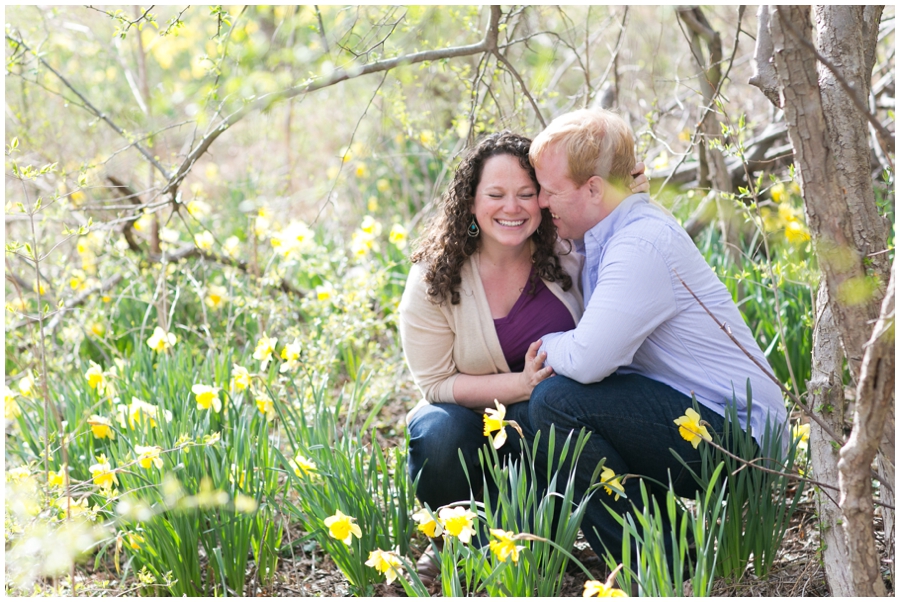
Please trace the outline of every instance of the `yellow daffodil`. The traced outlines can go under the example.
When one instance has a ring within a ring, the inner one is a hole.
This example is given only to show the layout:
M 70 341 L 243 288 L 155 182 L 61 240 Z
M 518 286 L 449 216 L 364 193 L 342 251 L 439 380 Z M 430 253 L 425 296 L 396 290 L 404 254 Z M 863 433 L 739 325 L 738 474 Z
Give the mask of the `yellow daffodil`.
M 298 359 L 301 352 L 301 343 L 296 339 L 293 343 L 287 345 L 282 349 L 281 356 L 284 362 L 280 367 L 279 372 L 284 373 L 294 369 L 299 365 Z
M 195 234 L 194 239 L 195 244 L 200 250 L 205 251 L 209 251 L 213 246 L 215 242 L 214 235 L 208 231 L 204 231 L 199 233 Z
M 105 378 L 101 367 L 91 360 L 89 368 L 85 374 L 85 378 L 87 379 L 89 387 L 98 390 L 98 392 L 102 392 L 105 382 Z
M 382 230 L 382 224 L 370 215 L 366 215 L 363 220 L 360 226 L 360 230 L 365 233 L 374 236 L 379 236 Z
M 157 446 L 151 446 L 147 447 L 143 446 L 135 446 L 135 453 L 138 454 L 137 461 L 142 468 L 149 469 L 153 464 L 158 468 L 163 468 L 163 462 L 160 456 L 162 449 Z
M 205 217 L 210 214 L 211 208 L 209 204 L 201 200 L 193 200 L 187 203 L 186 208 L 189 214 L 197 219 Z
M 807 424 L 802 424 L 796 425 L 792 427 L 792 434 L 794 439 L 799 439 L 803 443 L 808 443 L 810 434 L 810 426 L 807 422 Z
M 235 391 L 242 391 L 250 387 L 251 377 L 247 369 L 234 363 L 232 371 L 231 389 Z
M 604 467 L 600 475 L 601 483 L 606 491 L 610 495 L 615 495 L 615 501 L 619 501 L 620 494 L 609 486 L 615 486 L 619 490 L 624 490 L 621 482 L 612 469 Z
M 271 227 L 271 222 L 266 216 L 262 214 L 262 210 L 260 210 L 260 215 L 255 219 L 254 226 L 254 234 L 259 238 L 264 238 L 268 232 Z
M 519 551 L 525 548 L 516 544 L 514 539 L 515 535 L 511 532 L 500 529 L 491 529 L 490 534 L 497 539 L 489 541 L 489 548 L 495 554 L 501 562 L 505 562 L 507 558 L 511 558 L 513 563 L 517 562 L 519 558 Z
M 256 511 L 258 505 L 256 501 L 253 497 L 239 493 L 237 493 L 235 497 L 234 504 L 235 512 L 248 514 Z
M 355 171 L 357 178 L 365 178 L 368 174 L 368 168 L 366 164 L 362 162 L 359 162 L 356 167 Z
M 351 544 L 353 535 L 360 539 L 362 534 L 359 526 L 355 523 L 356 519 L 344 514 L 338 509 L 334 515 L 326 518 L 324 521 L 325 526 L 329 528 L 329 535 L 334 538 L 342 541 L 347 545 Z
M 316 297 L 318 301 L 328 301 L 333 297 L 334 293 L 334 289 L 332 285 L 326 281 L 321 285 L 316 287 L 315 291 L 316 293 Z
M 160 229 L 159 234 L 160 241 L 171 244 L 177 243 L 180 239 L 180 234 L 177 230 L 165 227 Z
M 264 393 L 260 392 L 255 397 L 255 401 L 258 411 L 265 416 L 267 421 L 271 421 L 276 418 L 277 414 L 273 400 Z
M 497 434 L 493 438 L 493 446 L 496 450 L 503 446 L 506 441 L 507 437 L 505 426 L 507 423 L 505 420 L 506 407 L 495 399 L 494 402 L 497 409 L 487 408 L 483 417 L 484 423 L 484 436 L 488 436 L 497 430 Z
M 798 245 L 810 240 L 810 236 L 803 223 L 798 220 L 792 220 L 785 223 L 785 237 L 791 244 Z
M 365 564 L 373 568 L 380 573 L 384 574 L 388 584 L 392 583 L 397 577 L 402 564 L 397 554 L 377 549 L 369 553 L 369 557 Z
M 197 405 L 197 409 L 209 410 L 211 406 L 216 413 L 220 412 L 222 407 L 221 401 L 218 395 L 219 388 L 201 384 L 196 384 L 192 386 L 192 391 L 195 395 Z
M 100 454 L 97 458 L 97 463 L 89 467 L 92 477 L 93 483 L 102 489 L 110 488 L 114 484 L 118 484 L 118 480 L 105 455 Z
M 476 534 L 472 521 L 477 515 L 464 507 L 460 506 L 450 508 L 442 508 L 439 513 L 439 518 L 446 533 L 456 537 L 464 543 L 468 544 L 472 535 Z
M 176 344 L 177 340 L 176 336 L 174 334 L 165 332 L 162 328 L 156 326 L 152 335 L 147 342 L 148 346 L 158 353 L 166 352 L 168 349 Z
M 378 210 L 379 206 L 376 196 L 373 195 L 368 198 L 367 203 L 367 210 L 370 212 L 375 212 Z
M 390 183 L 387 179 L 381 178 L 376 183 L 376 187 L 378 191 L 382 193 L 386 193 L 390 188 Z
M 32 397 L 35 393 L 35 381 L 30 373 L 26 372 L 26 373 L 20 380 L 18 384 L 19 391 L 23 397 Z
M 48 475 L 48 486 L 56 488 L 61 488 L 65 487 L 68 476 L 68 472 L 67 468 L 64 464 L 58 472 L 51 470 Z
M 389 241 L 401 250 L 405 249 L 407 245 L 407 230 L 400 224 L 394 224 L 389 234 Z
M 418 530 L 420 531 L 430 538 L 434 538 L 440 535 L 444 531 L 439 521 L 435 520 L 434 516 L 426 509 L 423 508 L 412 515 L 412 517 L 418 524 Z
M 146 418 L 151 427 L 156 427 L 159 414 L 159 407 L 153 404 L 150 404 L 132 396 L 132 401 L 127 407 L 128 426 L 133 430 Z M 119 406 L 119 411 L 118 422 L 123 429 L 126 425 L 125 420 L 126 408 L 123 406 Z M 165 410 L 164 414 L 168 422 L 172 416 L 170 411 Z
M 145 542 L 145 538 L 141 535 L 137 533 L 130 533 L 126 535 L 127 545 L 134 550 L 140 550 L 141 544 Z
M 10 481 L 17 482 L 21 481 L 31 476 L 30 470 L 25 466 L 20 466 L 6 471 L 6 480 Z
M 8 386 L 4 385 L 4 396 L 5 400 L 4 411 L 4 417 L 7 419 L 16 419 L 21 413 L 21 411 L 16 400 L 16 395 Z
M 369 252 L 375 248 L 375 239 L 373 235 L 358 229 L 351 236 L 350 250 L 352 255 L 357 258 L 365 257 Z
M 80 270 L 76 270 L 72 275 L 69 280 L 70 288 L 74 290 L 83 290 L 86 286 L 86 280 L 84 272 Z
M 230 236 L 224 241 L 223 246 L 223 252 L 230 257 L 235 258 L 238 256 L 240 249 L 240 239 L 236 236 Z
M 598 581 L 591 580 L 586 582 L 585 581 L 582 597 L 628 597 L 624 591 L 607 585 Z
M 702 438 L 710 442 L 712 438 L 705 426 L 701 425 L 701 417 L 693 408 L 687 408 L 685 415 L 674 420 L 674 423 L 679 426 L 679 433 L 685 440 L 690 442 L 696 450 Z
M 69 512 L 70 516 L 74 517 L 86 513 L 90 511 L 89 503 L 89 499 L 87 496 L 79 500 L 75 500 L 74 498 L 68 498 L 64 496 L 54 501 L 54 504 L 62 513 Z
M 111 421 L 107 418 L 94 414 L 88 419 L 87 423 L 90 425 L 92 433 L 96 438 L 101 439 L 107 438 L 111 440 L 115 440 L 115 431 L 113 430 Z
M 278 338 L 270 338 L 263 332 L 256 346 L 253 356 L 253 358 L 261 362 L 261 369 L 265 370 L 275 350 L 275 348 Z
M 307 476 L 317 471 L 317 464 L 299 453 L 296 457 L 291 460 L 291 465 L 293 466 L 295 474 L 299 477 L 303 476 Z
M 140 232 L 146 232 L 150 230 L 153 219 L 153 214 L 149 213 L 143 213 L 140 218 L 135 221 L 133 225 L 134 229 Z
M 225 287 L 216 285 L 210 285 L 207 290 L 207 294 L 204 301 L 207 306 L 213 309 L 219 309 L 228 299 L 228 292 Z

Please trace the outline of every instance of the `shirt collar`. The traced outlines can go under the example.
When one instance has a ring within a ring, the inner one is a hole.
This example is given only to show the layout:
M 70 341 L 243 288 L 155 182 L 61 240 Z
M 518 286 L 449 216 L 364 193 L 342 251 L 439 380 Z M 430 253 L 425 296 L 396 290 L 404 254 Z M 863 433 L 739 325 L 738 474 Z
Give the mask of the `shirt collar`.
M 618 226 L 625 222 L 629 213 L 634 205 L 640 202 L 649 202 L 649 195 L 646 193 L 637 193 L 627 197 L 609 214 L 586 233 L 584 242 L 584 246 L 603 247 L 609 239 L 615 232 Z

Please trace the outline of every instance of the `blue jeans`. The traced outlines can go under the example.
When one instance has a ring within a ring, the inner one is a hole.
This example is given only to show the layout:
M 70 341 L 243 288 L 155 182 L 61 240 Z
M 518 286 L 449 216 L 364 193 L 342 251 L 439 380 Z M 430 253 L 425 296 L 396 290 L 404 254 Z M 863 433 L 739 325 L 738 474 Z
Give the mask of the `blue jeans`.
M 483 431 L 483 415 L 473 410 L 454 404 L 441 403 L 425 406 L 415 413 L 408 426 L 410 437 L 408 467 L 410 479 L 420 476 L 416 491 L 418 499 L 434 510 L 441 506 L 462 500 L 467 502 L 473 494 L 476 499 L 481 499 L 483 476 L 478 457 L 478 451 L 489 442 Z M 525 430 L 528 417 L 528 402 L 521 402 L 507 406 L 506 420 L 516 420 Z M 514 429 L 507 427 L 508 442 L 497 451 L 501 457 L 519 453 L 520 438 Z M 461 450 L 474 491 L 471 490 L 458 454 Z
M 551 425 L 555 426 L 558 449 L 569 432 L 587 428 L 591 435 L 581 455 L 576 476 L 576 500 L 584 495 L 596 466 L 601 460 L 618 475 L 641 475 L 665 484 L 672 483 L 675 493 L 683 497 L 694 497 L 697 488 L 695 480 L 669 450 L 675 450 L 698 474 L 701 460 L 700 452 L 680 435 L 674 421 L 693 405 L 691 398 L 663 384 L 639 375 L 610 375 L 599 383 L 582 384 L 558 375 L 543 381 L 533 391 L 528 406 L 530 419 L 522 424 L 527 425 L 526 438 L 530 444 L 536 431 L 543 431 L 536 459 L 538 470 L 545 469 L 549 452 L 547 434 Z M 582 529 L 593 550 L 601 557 L 606 549 L 621 562 L 622 529 L 605 506 L 622 516 L 630 511 L 633 504 L 639 511 L 642 507 L 638 478 L 627 478 L 622 486 L 628 498 L 615 499 L 602 488 L 593 495 L 585 513 Z M 723 432 L 725 419 L 714 412 L 700 407 L 701 418 L 711 424 L 710 431 Z M 665 496 L 666 489 L 645 479 L 645 485 L 652 496 Z M 667 554 L 671 563 L 670 537 L 665 536 Z M 664 528 L 669 524 L 665 517 Z

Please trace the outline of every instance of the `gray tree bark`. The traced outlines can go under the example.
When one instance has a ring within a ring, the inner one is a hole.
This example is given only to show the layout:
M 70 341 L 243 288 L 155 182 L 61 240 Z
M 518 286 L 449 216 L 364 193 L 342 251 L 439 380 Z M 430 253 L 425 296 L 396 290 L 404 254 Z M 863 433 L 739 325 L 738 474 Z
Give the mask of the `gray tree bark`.
M 871 502 L 872 482 L 868 469 L 871 465 L 884 432 L 884 424 L 893 400 L 895 379 L 894 336 L 894 279 L 892 275 L 878 320 L 866 347 L 861 369 L 851 435 L 841 450 L 839 463 L 841 496 L 840 505 L 845 517 L 844 528 L 849 550 L 850 574 L 857 595 L 872 596 L 884 596 L 886 593 L 881 574 L 880 558 L 876 552 L 873 528 L 874 510 Z
M 846 406 L 842 379 L 843 371 L 843 353 L 828 298 L 827 285 L 824 280 L 820 282 L 816 305 L 816 318 L 813 336 L 813 352 L 811 370 L 811 379 L 807 387 L 809 394 L 809 406 L 837 433 L 844 432 Z M 849 552 L 841 524 L 844 517 L 838 504 L 837 494 L 823 489 L 817 494 L 817 508 L 823 563 L 832 595 L 836 597 L 846 597 L 854 595 L 853 585 L 846 569 Z M 809 451 L 812 471 L 817 481 L 836 485 L 839 481 L 838 461 L 840 456 L 830 437 L 816 421 L 810 421 Z
M 884 318 L 886 308 L 881 306 L 885 269 L 885 231 L 875 206 L 868 166 L 869 149 L 865 121 L 842 86 L 835 85 L 839 77 L 849 77 L 855 91 L 868 91 L 880 10 L 875 7 L 821 7 L 816 9 L 819 49 L 813 47 L 809 7 L 769 6 L 769 30 L 774 50 L 774 62 L 781 90 L 783 106 L 802 187 L 807 219 L 816 249 L 835 326 L 853 375 L 859 379 L 854 428 L 839 461 L 842 521 L 848 556 L 842 570 L 848 572 L 853 595 L 884 595 L 884 587 L 873 535 L 870 466 L 876 449 L 885 432 L 884 423 L 893 400 L 892 379 L 888 395 L 886 366 L 893 366 L 893 348 L 883 344 L 884 336 L 869 338 L 872 323 L 882 315 L 881 324 L 893 321 L 893 294 L 890 288 L 890 318 Z M 838 75 L 819 64 L 817 52 L 837 68 Z M 821 347 L 814 348 L 814 354 L 834 354 L 826 348 L 820 328 Z M 827 358 L 816 357 L 813 362 L 823 368 Z M 847 585 L 834 579 L 838 589 Z
M 841 74 L 862 100 L 868 99 L 871 87 L 871 76 L 875 61 L 875 50 L 883 6 L 815 6 L 814 11 L 819 51 L 833 65 L 841 70 Z M 846 196 L 852 199 L 874 199 L 873 183 L 871 177 L 868 123 L 831 70 L 820 63 L 818 69 L 825 118 L 838 162 L 838 179 Z M 868 271 L 882 283 L 888 282 L 890 266 L 888 254 L 880 251 L 885 250 L 888 226 L 880 215 L 874 202 L 848 203 L 851 229 L 854 235 L 854 246 L 868 260 Z M 879 476 L 894 487 L 894 447 L 893 404 L 883 420 L 892 427 L 885 429 L 877 464 Z M 885 554 L 890 560 L 894 557 L 893 510 L 882 506 Z M 881 500 L 892 506 L 893 495 L 890 489 L 881 487 Z M 859 364 L 851 360 L 850 369 L 859 380 Z M 860 337 L 865 336 L 866 327 L 855 332 Z

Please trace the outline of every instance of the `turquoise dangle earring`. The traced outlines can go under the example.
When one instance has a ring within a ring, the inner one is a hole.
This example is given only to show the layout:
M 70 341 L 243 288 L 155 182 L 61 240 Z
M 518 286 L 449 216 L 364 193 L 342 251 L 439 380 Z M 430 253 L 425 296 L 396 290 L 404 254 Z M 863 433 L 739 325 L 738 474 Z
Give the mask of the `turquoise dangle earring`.
M 480 229 L 473 215 L 472 220 L 467 230 L 468 237 L 474 238 L 478 237 L 480 233 Z

